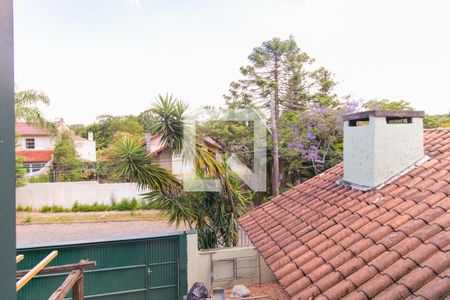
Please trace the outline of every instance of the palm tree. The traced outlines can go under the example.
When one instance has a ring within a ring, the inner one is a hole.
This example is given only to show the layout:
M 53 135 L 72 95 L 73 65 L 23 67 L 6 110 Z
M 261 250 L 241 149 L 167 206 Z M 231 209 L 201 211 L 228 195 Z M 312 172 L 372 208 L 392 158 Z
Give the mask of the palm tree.
M 163 146 L 170 147 L 174 154 L 181 154 L 184 162 L 190 159 L 195 151 L 194 165 L 197 177 L 204 179 L 219 179 L 221 186 L 220 192 L 189 192 L 181 191 L 181 186 L 177 179 L 169 172 L 155 165 L 147 155 L 144 146 L 137 141 L 123 137 L 114 148 L 110 160 L 114 162 L 114 169 L 116 173 L 132 182 L 137 182 L 141 188 L 148 188 L 152 191 L 142 195 L 150 208 L 160 210 L 168 215 L 169 223 L 184 224 L 192 228 L 197 228 L 200 248 L 213 248 L 219 245 L 230 246 L 237 245 L 237 218 L 244 214 L 253 194 L 249 191 L 243 189 L 238 178 L 231 170 L 226 156 L 222 161 L 218 161 L 215 156 L 210 153 L 203 144 L 195 140 L 186 124 L 186 115 L 187 105 L 171 96 L 165 96 L 158 96 L 156 103 L 149 110 L 155 118 L 151 131 L 160 135 Z M 190 144 L 186 139 L 194 139 L 195 150 Z
M 175 98 L 171 95 L 166 94 L 165 96 L 159 95 L 156 101 L 148 111 L 154 116 L 154 122 L 151 127 L 151 131 L 160 135 L 160 139 L 162 146 L 167 147 L 176 155 L 181 155 L 184 162 L 194 159 L 194 165 L 196 170 L 203 170 L 209 175 L 214 176 L 222 171 L 220 164 L 211 153 L 209 153 L 205 146 L 193 137 L 192 129 L 186 123 L 188 106 L 183 102 Z
M 187 105 L 181 101 L 177 100 L 171 94 L 170 96 L 166 94 L 166 96 L 159 95 L 156 100 L 156 101 L 148 111 L 153 114 L 155 121 L 151 127 L 151 131 L 160 135 L 161 143 L 165 146 L 172 150 L 174 154 L 181 154 L 183 150 L 183 144 Z
M 174 175 L 161 166 L 153 163 L 152 158 L 148 154 L 140 139 L 135 137 L 124 135 L 114 142 L 108 152 L 109 160 L 109 166 L 112 170 L 112 173 L 128 182 L 135 182 L 141 190 L 150 189 L 158 192 L 162 192 L 167 195 L 172 195 L 181 192 L 181 185 Z
M 38 107 L 39 104 L 49 105 L 50 101 L 47 95 L 39 91 L 33 90 L 26 90 L 24 91 L 20 91 L 15 93 L 15 108 L 16 118 L 24 121 L 28 123 L 32 123 L 40 126 L 41 127 L 46 128 L 50 125 L 43 116 L 42 111 Z

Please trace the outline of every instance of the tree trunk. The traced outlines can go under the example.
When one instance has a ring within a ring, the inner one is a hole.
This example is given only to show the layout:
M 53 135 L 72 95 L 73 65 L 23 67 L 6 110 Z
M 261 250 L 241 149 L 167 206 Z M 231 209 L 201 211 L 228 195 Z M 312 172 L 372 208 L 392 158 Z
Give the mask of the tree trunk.
M 272 185 L 272 195 L 275 196 L 279 195 L 279 160 L 278 137 L 278 133 L 276 123 L 276 108 L 275 99 L 271 97 L 270 101 L 271 123 L 272 138 L 273 154 L 273 162 Z
M 273 163 L 272 186 L 272 195 L 275 196 L 279 195 L 279 156 L 278 141 L 277 120 L 279 116 L 279 90 L 278 65 L 279 61 L 278 56 L 275 56 L 274 67 L 274 79 L 275 83 L 274 96 L 270 98 L 271 124 L 272 137 L 273 155 Z

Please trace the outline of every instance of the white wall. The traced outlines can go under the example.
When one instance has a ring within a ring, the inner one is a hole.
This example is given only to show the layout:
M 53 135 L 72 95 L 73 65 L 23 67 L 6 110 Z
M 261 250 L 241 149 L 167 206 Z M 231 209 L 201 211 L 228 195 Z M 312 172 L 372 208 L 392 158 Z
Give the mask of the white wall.
M 53 138 L 52 137 L 44 136 L 28 137 L 24 137 L 20 136 L 18 139 L 19 148 L 22 150 L 26 150 L 26 139 L 29 138 L 34 138 L 35 140 L 35 149 L 33 150 L 49 150 L 54 148 L 54 144 L 55 142 Z
M 113 197 L 117 202 L 124 198 L 130 199 L 135 196 L 139 201 L 139 195 L 143 192 L 138 190 L 135 184 L 129 183 L 112 183 L 102 184 L 95 182 L 61 182 L 59 183 L 33 183 L 16 189 L 16 206 L 30 206 L 37 209 L 45 205 L 57 205 L 67 208 L 71 208 L 76 201 L 81 204 L 91 204 L 96 203 L 110 204 Z
M 193 250 L 189 245 L 189 237 L 188 240 L 188 269 L 192 264 L 196 265 L 193 271 L 188 272 L 188 288 L 190 288 L 195 281 L 203 282 L 208 288 L 215 287 L 231 287 L 236 284 L 250 284 L 259 283 L 259 276 L 261 276 L 261 282 L 271 282 L 276 280 L 272 272 L 268 267 L 257 251 L 254 246 L 248 247 L 235 247 L 197 251 Z M 252 278 L 231 280 L 216 282 L 211 287 L 211 277 L 213 274 L 215 278 L 223 278 L 233 276 L 233 262 L 227 259 L 238 258 L 238 267 L 249 266 L 255 266 L 237 271 L 239 276 L 248 277 L 252 276 Z M 219 263 L 214 263 L 214 270 L 212 270 L 211 263 L 212 260 L 227 260 Z M 258 264 L 262 273 L 259 274 Z M 195 276 L 194 272 L 197 272 L 197 276 Z
M 75 149 L 82 160 L 86 160 L 88 161 L 95 162 L 96 160 L 96 142 L 94 141 L 84 140 L 82 141 L 74 141 L 74 145 Z

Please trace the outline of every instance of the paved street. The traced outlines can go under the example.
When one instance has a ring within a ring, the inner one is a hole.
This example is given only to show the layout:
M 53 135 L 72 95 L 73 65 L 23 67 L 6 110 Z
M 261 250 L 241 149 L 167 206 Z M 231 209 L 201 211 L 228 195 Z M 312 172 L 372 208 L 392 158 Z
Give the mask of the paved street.
M 17 242 L 18 246 L 27 245 L 50 244 L 71 241 L 79 241 L 103 239 L 116 238 L 121 238 L 146 235 L 151 234 L 177 231 L 181 231 L 186 228 L 176 228 L 167 224 L 165 220 L 144 220 L 140 221 L 120 221 L 98 222 L 76 223 L 33 224 L 17 224 Z

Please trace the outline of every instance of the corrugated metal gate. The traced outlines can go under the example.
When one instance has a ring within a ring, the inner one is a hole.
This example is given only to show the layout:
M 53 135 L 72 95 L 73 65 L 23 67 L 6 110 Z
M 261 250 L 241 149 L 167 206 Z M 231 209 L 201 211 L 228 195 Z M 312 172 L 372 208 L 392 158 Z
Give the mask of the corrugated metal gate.
M 155 235 L 129 239 L 87 242 L 17 249 L 17 254 L 25 254 L 25 259 L 17 265 L 17 269 L 28 269 L 34 266 L 52 250 L 58 250 L 59 254 L 50 265 L 60 265 L 78 262 L 82 259 L 88 259 L 97 262 L 97 267 L 85 270 L 85 299 L 132 299 L 159 300 L 180 299 L 187 293 L 187 273 L 186 232 L 163 235 Z M 18 294 L 18 299 L 36 300 L 47 299 L 64 280 L 68 273 L 40 275 L 32 279 Z

